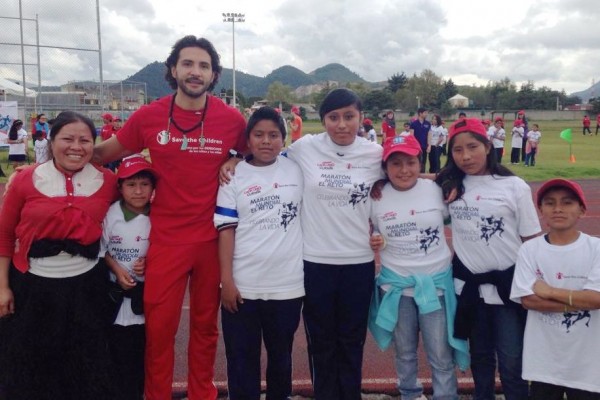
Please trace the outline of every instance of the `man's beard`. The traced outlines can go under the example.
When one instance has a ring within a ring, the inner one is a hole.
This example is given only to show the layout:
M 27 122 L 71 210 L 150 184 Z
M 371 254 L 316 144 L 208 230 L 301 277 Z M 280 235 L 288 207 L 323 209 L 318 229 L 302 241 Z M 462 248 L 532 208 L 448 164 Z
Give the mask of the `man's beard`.
M 210 84 L 203 83 L 201 87 L 202 88 L 196 89 L 198 90 L 193 91 L 188 88 L 185 83 L 185 80 L 177 80 L 177 85 L 179 90 L 180 89 L 182 93 L 191 98 L 196 99 L 200 98 L 201 97 L 206 93 L 208 92 L 208 88 Z

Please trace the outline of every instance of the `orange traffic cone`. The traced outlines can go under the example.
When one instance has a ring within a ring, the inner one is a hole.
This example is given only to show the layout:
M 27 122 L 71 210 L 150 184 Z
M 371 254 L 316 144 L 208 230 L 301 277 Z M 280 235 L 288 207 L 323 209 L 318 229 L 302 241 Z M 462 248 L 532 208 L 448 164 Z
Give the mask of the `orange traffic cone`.
M 575 157 L 572 153 L 570 156 L 570 161 L 571 163 L 575 163 L 576 162 Z

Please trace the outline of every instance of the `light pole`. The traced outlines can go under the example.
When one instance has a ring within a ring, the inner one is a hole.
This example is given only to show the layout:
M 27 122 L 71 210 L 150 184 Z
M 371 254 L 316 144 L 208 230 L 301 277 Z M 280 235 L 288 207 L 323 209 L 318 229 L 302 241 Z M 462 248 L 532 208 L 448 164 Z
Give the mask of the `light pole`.
M 232 45 L 233 49 L 232 56 L 233 62 L 232 75 L 233 93 L 233 97 L 232 101 L 233 107 L 236 107 L 236 80 L 235 76 L 236 72 L 235 63 L 235 23 L 238 22 L 238 23 L 245 22 L 245 14 L 239 13 L 222 13 L 223 18 L 223 22 L 232 22 Z
M 420 97 L 418 96 L 416 96 L 417 102 L 417 108 L 420 108 Z

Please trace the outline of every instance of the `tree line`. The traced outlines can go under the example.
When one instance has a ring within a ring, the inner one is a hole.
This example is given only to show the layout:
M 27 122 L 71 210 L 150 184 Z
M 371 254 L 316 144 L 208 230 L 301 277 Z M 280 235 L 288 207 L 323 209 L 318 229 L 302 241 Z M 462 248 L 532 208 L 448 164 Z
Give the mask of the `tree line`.
M 401 110 L 413 114 L 419 106 L 427 108 L 446 117 L 457 112 L 447 100 L 459 93 L 469 99 L 468 109 L 485 111 L 496 110 L 512 110 L 527 109 L 552 110 L 581 102 L 580 97 L 567 95 L 564 90 L 558 91 L 545 86 L 536 88 L 532 80 L 518 86 L 507 77 L 498 81 L 489 81 L 486 85 L 458 86 L 450 79 L 446 80 L 426 68 L 420 74 L 409 77 L 403 72 L 393 74 L 387 80 L 386 84 L 373 88 L 370 84 L 362 82 L 347 83 L 343 85 L 357 92 L 363 100 L 364 109 L 371 115 L 379 115 L 386 110 Z M 334 86 L 328 85 L 318 92 L 304 98 L 295 97 L 293 87 L 275 81 L 268 88 L 266 99 L 277 107 L 281 101 L 285 110 L 287 105 L 299 102 L 313 103 L 317 109 L 325 96 Z

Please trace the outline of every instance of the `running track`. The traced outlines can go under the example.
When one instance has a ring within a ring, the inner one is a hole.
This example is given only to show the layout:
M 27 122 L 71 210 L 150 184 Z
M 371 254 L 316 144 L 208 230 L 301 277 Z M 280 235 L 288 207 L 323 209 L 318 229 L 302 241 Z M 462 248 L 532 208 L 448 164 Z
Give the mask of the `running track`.
M 392 351 L 381 352 L 377 347 L 368 334 L 365 347 L 363 369 L 363 393 L 381 393 L 393 395 L 397 395 L 396 382 Z M 184 398 L 187 387 L 186 378 L 187 352 L 188 311 L 187 297 L 183 308 L 180 329 L 176 339 L 176 366 L 173 387 L 173 395 L 177 398 Z M 301 323 L 295 337 L 294 354 L 294 395 L 311 396 L 310 380 L 304 331 Z M 589 234 L 600 236 L 600 180 L 578 180 L 584 190 L 588 204 L 588 211 L 586 215 L 580 222 L 580 229 Z M 221 394 L 225 394 L 227 385 L 226 380 L 226 366 L 223 341 L 219 340 L 217 359 L 215 367 L 215 382 Z M 431 376 L 428 370 L 424 367 L 426 363 L 424 354 L 421 353 L 419 377 L 422 381 L 427 393 L 431 393 Z M 458 372 L 459 380 L 459 388 L 462 393 L 468 393 L 472 391 L 472 382 L 470 374 Z M 535 182 L 530 184 L 534 193 L 541 183 Z M 4 185 L 0 183 L 0 194 L 4 193 Z M 263 353 L 263 367 L 266 362 Z

